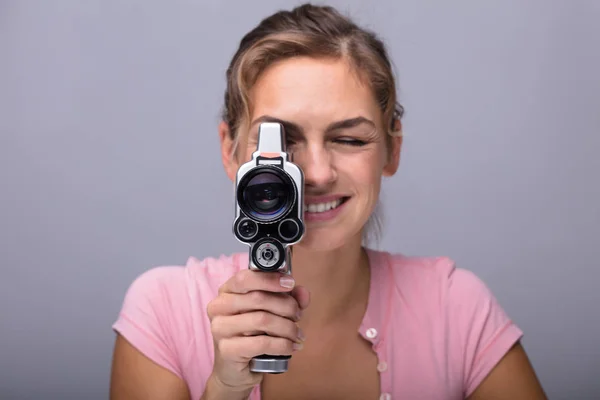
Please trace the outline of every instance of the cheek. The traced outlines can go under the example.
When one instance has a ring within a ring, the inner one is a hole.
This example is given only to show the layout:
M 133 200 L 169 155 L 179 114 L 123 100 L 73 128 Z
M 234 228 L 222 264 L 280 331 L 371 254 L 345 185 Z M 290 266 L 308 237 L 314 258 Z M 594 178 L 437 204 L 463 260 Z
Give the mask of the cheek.
M 338 171 L 342 173 L 358 185 L 368 185 L 370 186 L 378 184 L 382 174 L 382 168 L 383 164 L 381 160 L 383 156 L 380 151 L 365 151 L 364 153 L 341 156 L 337 157 L 336 163 L 338 166 Z

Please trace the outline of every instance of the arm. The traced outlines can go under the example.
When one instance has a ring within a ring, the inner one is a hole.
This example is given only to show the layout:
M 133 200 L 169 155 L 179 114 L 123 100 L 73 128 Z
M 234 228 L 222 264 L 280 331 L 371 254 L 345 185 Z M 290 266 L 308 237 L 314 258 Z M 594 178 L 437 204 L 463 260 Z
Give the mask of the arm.
M 190 400 L 190 395 L 186 383 L 170 371 L 158 365 L 145 356 L 119 334 L 117 334 L 114 350 L 112 363 L 110 389 L 110 400 L 185 400 Z
M 110 390 L 110 400 L 190 400 L 191 396 L 187 385 L 183 380 L 168 370 L 155 363 L 145 356 L 133 346 L 121 335 L 117 334 L 113 355 Z M 249 393 L 230 392 L 210 376 L 205 391 L 200 400 L 244 400 L 248 398 Z
M 484 379 L 467 400 L 547 400 L 546 396 L 523 347 L 518 341 L 491 371 L 488 376 Z

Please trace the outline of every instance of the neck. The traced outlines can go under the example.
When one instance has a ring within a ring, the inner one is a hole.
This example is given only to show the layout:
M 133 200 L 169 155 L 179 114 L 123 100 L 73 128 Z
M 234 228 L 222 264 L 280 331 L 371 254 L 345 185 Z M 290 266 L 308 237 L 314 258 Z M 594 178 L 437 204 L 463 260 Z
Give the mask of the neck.
M 364 306 L 368 297 L 370 273 L 368 258 L 366 252 L 361 245 L 361 235 L 349 241 L 342 247 L 329 251 L 310 251 L 300 246 L 296 246 L 293 250 L 292 273 L 298 285 L 306 287 L 310 293 L 310 306 L 303 312 L 302 322 L 304 327 L 324 327 L 333 323 L 341 322 L 353 311 L 357 311 L 356 307 L 362 307 L 358 312 L 364 312 Z

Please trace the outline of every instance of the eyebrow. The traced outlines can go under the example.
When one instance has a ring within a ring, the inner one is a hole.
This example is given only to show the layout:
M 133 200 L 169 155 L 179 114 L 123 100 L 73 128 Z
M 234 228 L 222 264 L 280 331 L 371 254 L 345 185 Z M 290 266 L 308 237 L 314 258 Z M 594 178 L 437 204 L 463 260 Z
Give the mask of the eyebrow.
M 362 116 L 352 118 L 334 122 L 328 125 L 325 132 L 330 132 L 339 129 L 346 129 L 354 127 L 364 123 L 366 123 L 375 127 L 374 122 Z M 272 116 L 267 115 L 263 115 L 253 120 L 251 127 L 254 127 L 256 124 L 264 122 L 276 122 L 282 124 L 286 132 L 295 133 L 302 133 L 303 129 L 298 125 L 290 121 L 283 120 Z

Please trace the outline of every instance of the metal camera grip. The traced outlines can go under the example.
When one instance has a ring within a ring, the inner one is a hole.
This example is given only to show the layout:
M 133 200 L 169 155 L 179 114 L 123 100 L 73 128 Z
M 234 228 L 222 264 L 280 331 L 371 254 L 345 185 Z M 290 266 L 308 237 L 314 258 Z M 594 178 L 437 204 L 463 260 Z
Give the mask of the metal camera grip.
M 235 217 L 233 225 L 233 233 L 239 241 L 249 246 L 249 269 L 259 272 L 271 272 L 276 271 L 291 274 L 291 254 L 292 246 L 300 241 L 304 234 L 305 228 L 303 221 L 303 198 L 304 176 L 300 167 L 292 162 L 291 157 L 286 151 L 285 131 L 283 125 L 275 122 L 263 122 L 259 127 L 257 147 L 250 160 L 238 168 L 235 186 Z M 291 355 L 277 355 L 261 354 L 251 359 L 249 367 L 252 372 L 279 374 L 287 371 Z
M 285 373 L 288 369 L 289 360 L 291 359 L 291 355 L 283 355 L 279 356 L 269 355 L 260 355 L 253 358 L 250 363 L 250 371 L 255 372 L 276 374 Z
M 263 354 L 252 358 L 250 365 L 250 370 L 254 372 L 276 374 L 285 373 L 288 369 L 288 365 L 292 355 L 273 355 Z M 285 269 L 280 271 L 284 273 L 291 274 L 291 262 L 292 248 L 288 246 L 283 253 Z

